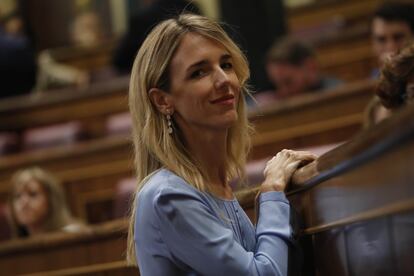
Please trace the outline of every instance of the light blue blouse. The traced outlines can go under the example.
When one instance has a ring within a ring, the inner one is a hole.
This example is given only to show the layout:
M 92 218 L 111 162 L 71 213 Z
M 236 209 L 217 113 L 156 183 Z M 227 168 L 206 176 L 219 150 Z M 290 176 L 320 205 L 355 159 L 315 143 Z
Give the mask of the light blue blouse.
M 280 192 L 267 192 L 260 195 L 259 202 L 259 219 L 255 229 L 236 199 L 232 200 L 224 200 L 199 191 L 179 177 L 166 169 L 162 169 L 154 174 L 139 193 L 137 199 L 137 210 L 135 220 L 135 234 L 136 256 L 141 275 L 145 276 L 190 275 L 287 275 L 288 259 L 288 248 L 292 235 L 292 231 L 289 222 L 290 206 L 284 194 Z

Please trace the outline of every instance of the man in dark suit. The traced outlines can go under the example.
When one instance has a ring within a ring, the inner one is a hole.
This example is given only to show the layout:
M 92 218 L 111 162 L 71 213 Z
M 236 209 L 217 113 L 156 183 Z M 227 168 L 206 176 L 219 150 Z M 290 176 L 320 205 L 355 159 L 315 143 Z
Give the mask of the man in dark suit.
M 408 43 L 414 39 L 414 4 L 406 2 L 390 2 L 382 5 L 377 9 L 374 15 L 371 28 L 372 34 L 372 40 L 374 52 L 378 58 L 378 65 L 382 66 L 383 61 L 391 55 L 396 53 Z M 372 73 L 372 77 L 375 78 L 379 77 L 379 69 L 375 69 Z
M 151 2 L 148 6 L 130 18 L 128 30 L 114 53 L 113 62 L 114 67 L 121 73 L 129 73 L 132 68 L 133 62 L 138 51 L 146 36 L 156 24 L 163 20 L 179 14 L 183 11 L 193 12 L 199 14 L 200 12 L 196 5 L 185 0 L 156 0 Z

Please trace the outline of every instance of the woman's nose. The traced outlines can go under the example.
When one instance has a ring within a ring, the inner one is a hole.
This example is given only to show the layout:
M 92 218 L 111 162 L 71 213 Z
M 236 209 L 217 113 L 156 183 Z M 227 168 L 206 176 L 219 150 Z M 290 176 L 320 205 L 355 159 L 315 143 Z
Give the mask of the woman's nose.
M 228 75 L 222 68 L 218 68 L 220 69 L 217 69 L 214 75 L 215 77 L 214 83 L 216 89 L 220 89 L 228 86 L 230 82 L 230 80 Z
M 18 200 L 17 202 L 16 202 L 18 206 L 23 207 L 24 207 L 28 204 L 29 200 L 28 196 L 24 195 L 22 195 Z

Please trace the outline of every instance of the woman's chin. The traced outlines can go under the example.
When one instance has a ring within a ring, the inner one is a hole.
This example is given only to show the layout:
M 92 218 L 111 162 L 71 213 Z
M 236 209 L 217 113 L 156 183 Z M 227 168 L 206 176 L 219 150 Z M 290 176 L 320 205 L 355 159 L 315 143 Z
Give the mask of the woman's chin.
M 222 123 L 223 127 L 228 128 L 232 127 L 237 123 L 238 117 L 238 115 L 235 111 L 234 114 L 228 114 L 223 118 Z

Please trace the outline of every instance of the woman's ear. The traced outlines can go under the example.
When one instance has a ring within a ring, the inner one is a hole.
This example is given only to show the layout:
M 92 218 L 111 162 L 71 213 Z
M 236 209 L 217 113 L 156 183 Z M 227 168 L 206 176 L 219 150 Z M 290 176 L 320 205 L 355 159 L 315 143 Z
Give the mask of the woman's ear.
M 171 110 L 173 110 L 173 103 L 171 95 L 161 89 L 157 88 L 151 88 L 149 91 L 149 96 L 151 101 L 156 107 L 160 112 L 166 115 L 171 114 Z

